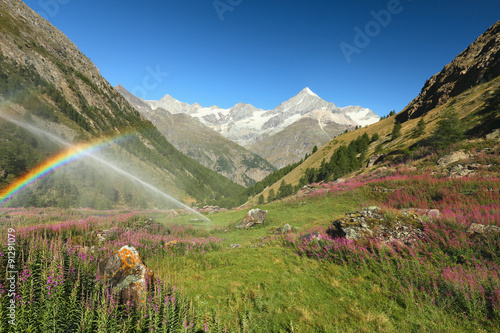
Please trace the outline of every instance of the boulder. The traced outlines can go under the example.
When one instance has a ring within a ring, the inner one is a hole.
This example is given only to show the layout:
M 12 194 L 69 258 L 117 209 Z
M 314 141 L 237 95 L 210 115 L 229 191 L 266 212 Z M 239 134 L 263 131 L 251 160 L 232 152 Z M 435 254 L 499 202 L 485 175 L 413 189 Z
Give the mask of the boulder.
M 367 167 L 371 167 L 379 163 L 383 160 L 384 156 L 385 155 L 377 155 L 377 154 L 370 157 L 367 163 Z
M 499 227 L 492 225 L 484 225 L 480 224 L 472 223 L 469 227 L 467 231 L 469 235 L 482 235 L 492 233 L 499 233 L 500 231 L 500 227 Z
M 153 271 L 146 267 L 139 254 L 135 248 L 131 246 L 124 246 L 113 253 L 107 261 L 103 261 L 99 264 L 98 269 L 101 280 L 110 287 L 115 288 L 122 300 L 130 300 L 135 307 L 145 301 L 147 292 L 154 280 L 154 275 Z
M 457 162 L 461 160 L 469 159 L 469 155 L 468 155 L 461 151 L 457 151 L 443 157 L 438 160 L 437 164 L 442 167 L 446 167 L 450 164 Z
M 285 224 L 281 229 L 281 231 L 283 234 L 292 231 L 292 227 L 288 224 Z
M 251 227 L 255 225 L 256 224 L 260 224 L 264 223 L 267 216 L 268 211 L 266 210 L 262 210 L 257 208 L 249 211 L 237 227 L 238 228 L 246 229 Z
M 495 139 L 499 137 L 500 137 L 500 129 L 496 128 L 498 129 L 496 129 L 492 132 L 486 135 L 486 139 Z

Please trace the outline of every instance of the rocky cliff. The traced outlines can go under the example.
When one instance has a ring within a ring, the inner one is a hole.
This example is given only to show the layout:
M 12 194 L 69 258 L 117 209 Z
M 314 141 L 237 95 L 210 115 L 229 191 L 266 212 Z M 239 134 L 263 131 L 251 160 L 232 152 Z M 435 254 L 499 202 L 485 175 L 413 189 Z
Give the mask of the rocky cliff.
M 466 49 L 461 53 L 449 64 L 444 67 L 442 71 L 430 78 L 425 84 L 420 94 L 400 113 L 396 117 L 397 121 L 402 122 L 422 116 L 434 108 L 447 102 L 452 98 L 460 94 L 470 88 L 482 83 L 490 81 L 500 75 L 500 20 L 491 27 Z

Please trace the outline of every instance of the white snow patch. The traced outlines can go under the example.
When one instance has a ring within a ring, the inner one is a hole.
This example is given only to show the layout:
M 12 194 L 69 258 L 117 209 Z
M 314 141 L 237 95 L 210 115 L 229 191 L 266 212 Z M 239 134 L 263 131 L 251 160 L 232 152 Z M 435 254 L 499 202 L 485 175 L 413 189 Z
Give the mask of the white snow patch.
M 306 93 L 308 93 L 310 95 L 315 97 L 319 97 L 318 95 L 313 92 L 307 87 L 305 89 Z

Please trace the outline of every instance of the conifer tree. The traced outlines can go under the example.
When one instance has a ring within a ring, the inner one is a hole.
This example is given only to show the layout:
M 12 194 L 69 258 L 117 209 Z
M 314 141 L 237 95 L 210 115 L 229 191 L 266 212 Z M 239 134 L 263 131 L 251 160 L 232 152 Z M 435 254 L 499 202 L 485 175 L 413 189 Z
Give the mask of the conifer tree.
M 432 141 L 436 147 L 442 149 L 449 145 L 460 141 L 465 138 L 462 121 L 455 112 L 448 112 L 438 123 L 438 125 L 432 137 Z
M 273 202 L 275 199 L 275 193 L 274 189 L 271 189 L 269 192 L 267 200 L 268 203 Z
M 258 198 L 258 204 L 261 205 L 265 203 L 263 194 L 261 194 Z
M 425 132 L 426 126 L 426 122 L 424 121 L 424 117 L 421 117 L 414 130 L 414 135 L 415 137 L 419 137 L 423 135 Z
M 400 137 L 401 135 L 401 129 L 402 125 L 398 122 L 397 121 L 394 125 L 391 135 L 392 140 L 394 140 Z

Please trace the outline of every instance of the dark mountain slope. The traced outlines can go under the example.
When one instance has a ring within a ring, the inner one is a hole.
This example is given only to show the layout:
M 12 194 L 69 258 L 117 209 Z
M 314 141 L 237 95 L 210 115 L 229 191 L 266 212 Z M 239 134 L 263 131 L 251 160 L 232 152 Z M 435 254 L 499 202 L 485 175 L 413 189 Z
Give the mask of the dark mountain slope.
M 492 26 L 465 50 L 461 53 L 449 64 L 444 67 L 442 71 L 430 78 L 425 84 L 420 94 L 400 113 L 396 117 L 397 122 L 404 122 L 410 119 L 414 119 L 424 115 L 432 109 L 447 102 L 452 98 L 481 83 L 488 82 L 500 75 L 500 21 Z
M 19 0 L 0 1 L 0 93 L 2 104 L 2 113 L 27 120 L 44 129 L 75 142 L 131 132 L 136 133 L 115 147 L 114 158 L 125 161 L 131 169 L 144 171 L 153 182 L 178 197 L 190 201 L 204 201 L 215 197 L 228 198 L 243 189 L 226 178 L 202 166 L 180 152 L 166 140 L 150 122 L 145 119 L 104 79 L 91 61 L 62 33 Z M 34 153 L 22 148 L 29 144 L 17 136 L 23 143 L 13 138 L 13 133 L 20 130 L 2 131 L 3 139 L 0 144 L 0 151 L 16 151 L 17 156 L 25 156 L 26 161 L 13 169 L 7 160 L 0 161 L 0 187 L 5 185 L 58 148 L 47 148 L 37 138 L 31 149 Z M 110 184 L 119 193 L 124 185 Z M 120 192 L 116 203 L 125 203 Z

